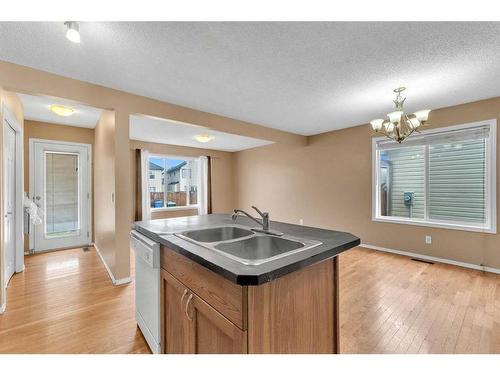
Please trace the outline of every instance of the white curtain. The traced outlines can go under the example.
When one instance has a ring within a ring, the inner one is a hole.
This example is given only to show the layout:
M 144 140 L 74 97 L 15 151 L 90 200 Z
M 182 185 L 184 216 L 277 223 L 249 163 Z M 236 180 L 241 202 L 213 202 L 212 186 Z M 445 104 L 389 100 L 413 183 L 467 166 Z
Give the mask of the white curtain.
M 149 174 L 149 153 L 147 150 L 141 149 L 140 158 L 141 156 L 141 176 L 140 174 L 141 182 L 141 190 L 142 204 L 141 211 L 142 215 L 141 220 L 151 220 L 151 210 L 149 188 L 148 184 Z
M 199 204 L 198 213 L 200 215 L 206 215 L 208 212 L 208 156 L 199 156 L 199 173 L 198 196 L 198 200 Z

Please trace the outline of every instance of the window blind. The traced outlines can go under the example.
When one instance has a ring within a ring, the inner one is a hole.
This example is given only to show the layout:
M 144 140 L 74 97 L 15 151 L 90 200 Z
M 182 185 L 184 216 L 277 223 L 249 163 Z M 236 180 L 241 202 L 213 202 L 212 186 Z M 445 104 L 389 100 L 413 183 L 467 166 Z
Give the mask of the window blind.
M 475 140 L 458 141 L 440 144 L 429 145 L 429 199 L 428 203 L 430 219 L 451 221 L 481 223 L 485 222 L 486 212 L 485 202 L 486 198 L 486 143 L 484 139 Z

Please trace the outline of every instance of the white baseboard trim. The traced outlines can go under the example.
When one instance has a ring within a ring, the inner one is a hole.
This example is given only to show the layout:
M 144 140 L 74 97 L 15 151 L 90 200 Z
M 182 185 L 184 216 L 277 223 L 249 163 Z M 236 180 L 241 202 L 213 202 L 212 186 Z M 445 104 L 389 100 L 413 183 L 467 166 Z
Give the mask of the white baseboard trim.
M 441 263 L 449 264 L 461 267 L 467 268 L 499 274 L 500 274 L 500 269 L 463 262 L 442 258 L 430 256 L 399 250 L 387 248 L 382 247 L 368 244 L 361 244 L 358 246 L 379 251 L 392 253 L 418 259 L 426 260 L 434 262 Z
M 0 315 L 1 315 L 5 312 L 6 308 L 6 303 L 2 303 L 4 304 L 0 305 Z
M 20 270 L 16 270 L 16 273 L 21 273 L 25 271 L 25 264 L 23 264 L 22 268 Z
M 126 284 L 132 282 L 131 277 L 122 278 L 120 279 L 116 279 L 110 269 L 96 244 L 95 243 L 91 245 L 95 248 L 95 249 L 105 267 L 112 282 L 115 286 Z

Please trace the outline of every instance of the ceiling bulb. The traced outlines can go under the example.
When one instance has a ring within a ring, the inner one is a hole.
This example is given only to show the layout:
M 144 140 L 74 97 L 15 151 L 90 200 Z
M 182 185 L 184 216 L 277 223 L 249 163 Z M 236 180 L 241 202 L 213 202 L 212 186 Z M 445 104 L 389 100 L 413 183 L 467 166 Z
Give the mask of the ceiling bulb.
M 385 129 L 388 133 L 392 133 L 394 131 L 394 127 L 395 127 L 394 123 L 389 121 L 384 123 Z
M 50 108 L 50 110 L 60 116 L 66 117 L 70 116 L 75 112 L 73 108 L 64 106 L 62 105 L 51 105 Z
M 373 130 L 378 131 L 382 129 L 383 124 L 384 120 L 382 119 L 374 119 L 376 120 L 372 120 L 370 123 L 372 126 Z
M 411 118 L 409 118 L 409 126 L 413 129 L 415 129 L 419 127 L 421 123 L 420 122 L 417 118 L 413 117 Z
M 415 116 L 417 120 L 421 122 L 426 121 L 427 121 L 430 110 L 426 109 L 427 110 L 421 110 L 414 113 Z
M 75 43 L 80 43 L 80 38 L 79 27 L 78 22 L 74 21 L 69 21 L 64 23 L 67 27 L 66 38 Z
M 370 123 L 374 131 L 378 133 L 379 132 L 383 134 L 387 137 L 399 143 L 401 143 L 413 133 L 418 130 L 421 125 L 424 125 L 428 118 L 430 110 L 423 110 L 415 112 L 413 115 L 409 115 L 405 114 L 403 108 L 406 98 L 400 94 L 407 88 L 403 87 L 399 87 L 393 90 L 397 94 L 394 101 L 393 101 L 396 107 L 394 111 L 387 114 L 389 121 L 385 121 L 381 119 L 372 120 Z
M 403 111 L 395 111 L 393 112 L 387 114 L 387 115 L 389 118 L 390 122 L 394 123 L 395 124 L 399 124 L 401 117 L 403 113 Z
M 198 134 L 200 135 L 195 135 L 194 137 L 197 141 L 202 143 L 206 143 L 214 139 L 214 136 L 206 134 Z

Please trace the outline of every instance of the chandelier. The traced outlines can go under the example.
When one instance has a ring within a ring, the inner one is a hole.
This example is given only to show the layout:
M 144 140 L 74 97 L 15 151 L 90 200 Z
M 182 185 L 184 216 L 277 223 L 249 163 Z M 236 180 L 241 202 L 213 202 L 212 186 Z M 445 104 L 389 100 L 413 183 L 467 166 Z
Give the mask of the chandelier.
M 372 120 L 370 123 L 375 132 L 383 134 L 389 138 L 399 143 L 401 143 L 420 127 L 422 125 L 427 121 L 430 110 L 424 110 L 418 111 L 412 114 L 404 114 L 403 107 L 406 98 L 401 96 L 401 93 L 407 88 L 403 87 L 400 87 L 393 90 L 397 95 L 395 100 L 393 101 L 396 106 L 396 110 L 386 115 L 390 120 L 378 119 Z

